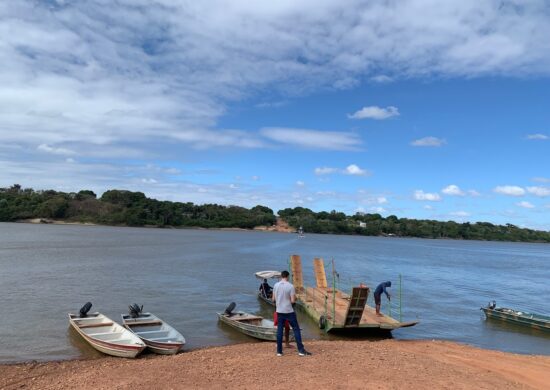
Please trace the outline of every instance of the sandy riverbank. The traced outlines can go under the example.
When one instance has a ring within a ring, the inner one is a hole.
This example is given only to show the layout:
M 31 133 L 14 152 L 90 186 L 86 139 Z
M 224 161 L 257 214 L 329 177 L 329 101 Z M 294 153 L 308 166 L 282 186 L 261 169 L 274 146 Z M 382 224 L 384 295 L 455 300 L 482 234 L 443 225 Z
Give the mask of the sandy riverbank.
M 98 226 L 101 226 L 94 223 L 82 222 L 78 222 L 45 218 L 34 218 L 30 219 L 23 219 L 15 221 L 18 223 L 43 224 L 66 225 Z M 267 231 L 289 233 L 295 233 L 297 230 L 289 226 L 286 222 L 279 218 L 278 217 L 276 224 L 272 226 L 257 226 L 252 230 L 263 231 Z M 210 230 L 244 231 L 248 231 L 251 229 L 233 228 L 211 228 Z M 199 227 L 181 227 L 187 229 L 207 229 Z M 158 226 L 146 226 L 141 227 L 150 228 L 158 228 Z M 167 226 L 163 228 L 175 228 L 177 227 Z M 119 225 L 123 227 L 127 225 Z
M 211 348 L 182 353 L 176 356 L 159 356 L 149 355 L 133 360 L 107 357 L 102 359 L 41 363 L 32 363 L 0 366 L 0 389 L 59 389 L 63 388 L 96 389 L 146 389 L 227 388 L 250 389 L 270 387 L 276 384 L 282 388 L 333 389 L 355 388 L 360 389 L 424 389 L 428 388 L 469 389 L 547 389 L 550 382 L 550 357 L 521 355 L 485 350 L 450 342 L 428 341 L 383 340 L 379 341 L 310 341 L 305 344 L 314 356 L 298 357 L 294 349 L 287 349 L 283 357 L 276 357 L 274 343 L 253 343 Z

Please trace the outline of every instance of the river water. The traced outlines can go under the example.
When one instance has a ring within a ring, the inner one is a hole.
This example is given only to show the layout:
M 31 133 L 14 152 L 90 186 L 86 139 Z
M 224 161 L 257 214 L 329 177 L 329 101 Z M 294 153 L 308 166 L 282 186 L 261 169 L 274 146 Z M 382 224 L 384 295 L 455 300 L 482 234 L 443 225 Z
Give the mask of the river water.
M 260 283 L 253 277 L 256 270 L 285 270 L 290 254 L 301 254 L 306 284 L 313 284 L 312 258 L 324 257 L 328 276 L 334 259 L 340 287 L 345 291 L 361 282 L 373 287 L 380 281 L 391 280 L 396 298 L 400 273 L 402 277 L 402 320 L 421 320 L 417 326 L 393 331 L 393 337 L 401 339 L 447 339 L 486 348 L 530 354 L 550 354 L 550 335 L 523 328 L 485 320 L 479 308 L 492 299 L 500 305 L 550 315 L 550 245 L 538 244 L 364 237 L 308 234 L 303 238 L 290 234 L 268 232 L 184 230 L 0 223 L 0 363 L 34 360 L 50 360 L 102 356 L 83 342 L 68 325 L 67 312 L 76 312 L 87 300 L 93 303 L 92 311 L 97 310 L 117 321 L 131 303 L 139 303 L 178 329 L 187 339 L 186 349 L 243 342 L 252 340 L 217 322 L 216 311 L 222 311 L 233 300 L 240 309 L 271 317 L 272 311 L 254 295 Z M 320 333 L 316 324 L 303 315 L 298 315 L 306 338 L 334 338 Z

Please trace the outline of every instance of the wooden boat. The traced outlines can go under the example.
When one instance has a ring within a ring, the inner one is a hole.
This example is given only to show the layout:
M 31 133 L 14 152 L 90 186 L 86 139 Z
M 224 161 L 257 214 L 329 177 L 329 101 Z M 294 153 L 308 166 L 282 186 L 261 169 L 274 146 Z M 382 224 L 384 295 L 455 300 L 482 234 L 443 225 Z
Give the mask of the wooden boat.
M 123 325 L 137 336 L 154 352 L 158 354 L 169 355 L 175 354 L 181 350 L 185 344 L 185 338 L 178 331 L 155 315 L 151 313 L 140 313 L 138 318 L 134 318 L 128 314 L 123 314 L 122 319 Z
M 497 307 L 495 302 L 493 300 L 493 303 L 481 308 L 484 312 L 488 320 L 489 319 L 494 319 L 529 327 L 535 329 L 550 332 L 550 317 L 537 314 L 514 310 L 509 308 Z
M 71 326 L 93 347 L 99 351 L 109 355 L 120 357 L 134 358 L 145 349 L 146 345 L 134 334 L 101 313 L 95 312 L 84 317 L 74 314 L 69 313 L 69 321 Z
M 279 281 L 281 277 L 281 273 L 278 271 L 260 271 L 255 273 L 256 278 L 262 281 L 264 280 L 262 279 L 267 279 L 269 280 L 271 279 Z M 259 290 L 257 294 L 259 299 L 268 304 L 272 306 L 275 306 L 275 304 L 272 300 L 271 295 L 267 295 L 267 296 L 262 292 L 264 291 Z
M 217 313 L 219 320 L 224 323 L 240 332 L 252 337 L 263 340 L 272 341 L 276 341 L 277 337 L 277 328 L 274 326 L 274 322 L 265 318 L 241 311 L 234 312 L 226 310 L 224 313 Z M 290 333 L 290 339 L 295 340 L 292 330 Z
M 399 328 L 415 326 L 419 321 L 402 322 L 386 314 L 376 315 L 375 309 L 367 305 L 367 299 L 370 292 L 369 287 L 363 285 L 352 288 L 351 295 L 339 290 L 335 287 L 336 273 L 333 266 L 333 282 L 331 287 L 328 286 L 323 259 L 315 258 L 313 262 L 316 282 L 316 287 L 304 287 L 301 259 L 299 255 L 292 255 L 290 261 L 292 281 L 296 291 L 297 305 L 315 321 L 319 324 L 319 328 L 327 332 L 351 333 L 356 332 L 380 332 L 387 333 Z

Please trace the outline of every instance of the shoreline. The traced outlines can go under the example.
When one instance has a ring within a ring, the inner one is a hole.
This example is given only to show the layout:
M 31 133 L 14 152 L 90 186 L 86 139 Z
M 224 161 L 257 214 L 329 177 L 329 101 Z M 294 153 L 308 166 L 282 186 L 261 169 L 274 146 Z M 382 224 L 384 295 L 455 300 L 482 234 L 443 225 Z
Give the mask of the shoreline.
M 112 388 L 128 389 L 137 388 L 258 388 L 275 384 L 287 387 L 310 388 L 337 388 L 424 389 L 428 387 L 469 389 L 490 388 L 527 388 L 544 389 L 550 381 L 550 356 L 522 355 L 478 348 L 450 341 L 402 340 L 391 339 L 378 341 L 359 340 L 355 341 L 305 341 L 306 348 L 314 354 L 309 357 L 298 357 L 295 348 L 285 349 L 284 357 L 275 357 L 275 343 L 246 343 L 196 349 L 173 356 L 146 355 L 136 360 L 110 357 L 84 360 L 65 360 L 40 363 L 32 362 L 0 365 L 0 388 L 13 389 L 24 387 L 34 389 L 85 388 L 103 389 Z
M 257 226 L 251 229 L 233 227 L 219 228 L 208 228 L 197 226 L 162 226 L 150 225 L 140 226 L 118 225 L 107 225 L 88 222 L 81 222 L 58 220 L 46 218 L 34 218 L 30 219 L 23 219 L 4 223 L 48 224 L 55 225 L 91 226 L 112 227 L 144 228 L 167 229 L 180 229 L 201 230 L 224 231 L 240 231 L 247 232 L 258 231 L 265 232 L 288 233 L 296 234 L 297 230 L 284 223 L 271 226 Z M 475 242 L 481 242 L 510 243 L 519 244 L 523 243 L 528 244 L 550 244 L 544 241 L 508 241 L 494 240 L 472 239 L 467 239 L 443 237 L 436 238 L 432 237 L 401 236 L 389 235 L 384 234 L 375 236 L 355 234 L 314 233 L 310 233 L 305 234 L 327 234 L 348 236 L 355 237 L 371 237 L 409 239 L 438 240 L 446 240 L 466 242 L 470 241 Z
M 66 225 L 89 226 L 123 227 L 144 228 L 175 229 L 211 230 L 232 231 L 260 231 L 286 233 L 296 233 L 296 229 L 290 227 L 285 223 L 277 223 L 277 225 L 271 226 L 257 226 L 252 229 L 248 229 L 235 227 L 219 228 L 206 228 L 198 226 L 183 226 L 179 227 L 173 226 L 165 226 L 161 227 L 153 225 L 138 226 L 118 225 L 106 225 L 89 222 L 82 222 L 59 220 L 47 218 L 33 218 L 29 219 L 24 219 L 13 221 L 13 223 L 38 224 L 53 225 Z

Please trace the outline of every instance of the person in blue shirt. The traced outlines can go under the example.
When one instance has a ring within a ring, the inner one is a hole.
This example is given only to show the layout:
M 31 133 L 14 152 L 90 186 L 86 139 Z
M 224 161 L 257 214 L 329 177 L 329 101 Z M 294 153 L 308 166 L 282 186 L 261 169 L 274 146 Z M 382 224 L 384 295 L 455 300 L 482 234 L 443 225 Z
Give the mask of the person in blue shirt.
M 391 297 L 387 290 L 385 289 L 391 287 L 391 281 L 385 281 L 387 282 L 383 282 L 378 285 L 374 292 L 374 296 L 376 308 L 376 315 L 379 316 L 383 316 L 380 312 L 381 301 L 381 297 L 382 293 L 386 294 L 388 300 L 391 300 Z

